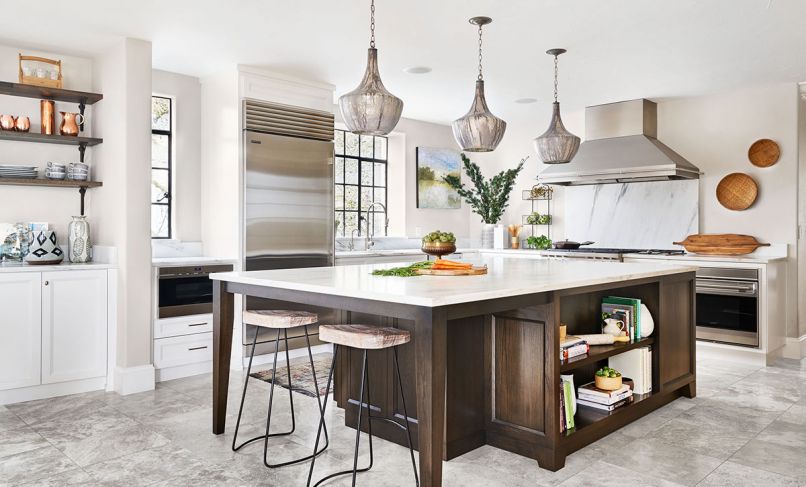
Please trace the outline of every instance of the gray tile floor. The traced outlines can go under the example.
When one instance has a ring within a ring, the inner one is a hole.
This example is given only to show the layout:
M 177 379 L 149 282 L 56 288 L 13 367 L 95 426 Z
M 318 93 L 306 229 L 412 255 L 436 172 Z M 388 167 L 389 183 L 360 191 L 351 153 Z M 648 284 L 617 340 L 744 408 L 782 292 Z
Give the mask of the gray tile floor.
M 570 456 L 565 468 L 556 473 L 538 468 L 535 461 L 486 446 L 444 464 L 445 486 L 590 486 L 626 485 L 645 486 L 806 486 L 806 363 L 782 362 L 777 366 L 759 369 L 704 359 L 698 363 L 698 396 L 695 400 L 680 399 Z M 259 485 L 304 486 L 308 464 L 269 471 L 261 465 L 262 448 L 256 444 L 234 454 L 230 449 L 242 382 L 241 374 L 232 375 L 226 435 L 215 436 L 210 433 L 210 375 L 160 383 L 155 391 L 121 397 L 111 393 L 95 392 L 0 407 L 0 485 L 155 486 Z M 359 477 L 359 485 L 374 486 L 415 485 L 406 449 L 381 440 L 375 440 L 376 464 L 372 471 Z M 289 459 L 308 454 L 316 433 L 316 399 L 294 394 L 298 415 L 296 436 L 271 440 L 271 453 L 276 460 Z M 317 462 L 317 476 L 351 466 L 354 431 L 343 426 L 343 413 L 330 407 L 327 415 L 333 445 Z M 264 423 L 268 385 L 254 380 L 249 387 L 242 435 L 259 435 Z M 281 390 L 273 422 L 280 428 L 288 426 L 290 419 L 287 395 Z M 348 477 L 327 485 L 349 485 Z

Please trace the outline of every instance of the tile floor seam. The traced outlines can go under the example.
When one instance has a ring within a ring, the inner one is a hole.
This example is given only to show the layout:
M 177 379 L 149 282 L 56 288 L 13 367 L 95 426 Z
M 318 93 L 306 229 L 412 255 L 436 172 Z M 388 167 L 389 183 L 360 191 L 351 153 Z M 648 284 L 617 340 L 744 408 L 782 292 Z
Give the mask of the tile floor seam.
M 793 402 L 788 408 L 784 410 L 777 416 L 772 421 L 749 440 L 739 449 L 734 452 L 731 456 L 726 459 L 724 463 L 731 461 L 740 465 L 752 468 L 756 468 L 763 471 L 787 477 L 790 477 L 781 473 L 771 470 L 769 470 L 760 466 L 754 465 L 748 465 L 742 462 L 740 458 L 733 460 L 734 457 L 746 446 L 752 441 L 757 439 L 761 434 L 775 422 L 779 420 L 779 418 L 795 404 Z

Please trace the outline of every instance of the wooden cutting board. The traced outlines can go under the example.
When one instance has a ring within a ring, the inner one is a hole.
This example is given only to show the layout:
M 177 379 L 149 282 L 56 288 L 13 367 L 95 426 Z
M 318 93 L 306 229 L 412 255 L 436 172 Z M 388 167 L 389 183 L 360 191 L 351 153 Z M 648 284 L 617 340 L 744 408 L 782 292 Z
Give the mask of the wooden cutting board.
M 759 243 L 754 236 L 734 234 L 696 234 L 688 236 L 683 242 L 674 242 L 675 245 L 683 245 L 687 252 L 708 255 L 744 255 L 754 252 L 758 247 L 769 246 L 769 243 Z
M 475 266 L 469 269 L 445 270 L 423 269 L 416 270 L 419 275 L 449 276 L 483 275 L 487 273 L 487 266 Z

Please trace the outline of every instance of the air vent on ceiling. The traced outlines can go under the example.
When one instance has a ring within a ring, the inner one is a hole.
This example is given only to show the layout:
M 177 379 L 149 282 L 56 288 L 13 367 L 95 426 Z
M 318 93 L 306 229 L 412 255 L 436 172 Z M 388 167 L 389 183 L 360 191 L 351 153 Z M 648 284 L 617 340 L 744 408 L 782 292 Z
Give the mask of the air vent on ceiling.
M 244 129 L 252 131 L 280 135 L 330 141 L 334 140 L 334 117 L 332 113 L 292 106 L 251 100 L 244 100 Z

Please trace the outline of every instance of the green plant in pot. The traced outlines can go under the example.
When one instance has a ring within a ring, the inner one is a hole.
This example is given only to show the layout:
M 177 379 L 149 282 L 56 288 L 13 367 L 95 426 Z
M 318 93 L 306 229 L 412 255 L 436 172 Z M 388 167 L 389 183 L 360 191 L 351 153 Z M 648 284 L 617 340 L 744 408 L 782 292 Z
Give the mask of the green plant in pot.
M 529 248 L 542 250 L 546 250 L 551 248 L 552 242 L 548 237 L 544 235 L 538 236 L 531 236 L 526 239 L 527 245 Z
M 488 248 L 492 247 L 492 239 L 493 225 L 499 223 L 509 202 L 509 197 L 514 186 L 516 178 L 523 168 L 528 157 L 522 159 L 516 168 L 503 171 L 488 179 L 483 176 L 478 165 L 469 160 L 463 152 L 461 156 L 465 173 L 472 183 L 472 187 L 465 186 L 456 175 L 447 175 L 443 177 L 444 182 L 454 189 L 471 207 L 472 211 L 480 216 L 482 220 L 487 226 L 482 237 L 482 246 Z

